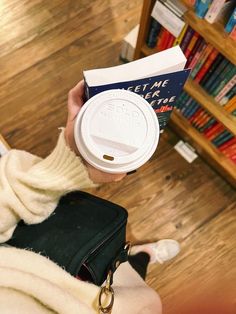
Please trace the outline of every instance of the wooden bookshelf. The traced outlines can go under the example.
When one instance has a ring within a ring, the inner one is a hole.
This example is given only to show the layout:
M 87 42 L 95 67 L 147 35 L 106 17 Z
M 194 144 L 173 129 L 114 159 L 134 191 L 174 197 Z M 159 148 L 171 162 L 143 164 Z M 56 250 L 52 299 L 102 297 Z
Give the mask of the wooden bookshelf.
M 196 148 L 197 152 L 203 157 L 212 165 L 216 168 L 218 172 L 222 175 L 236 188 L 236 168 L 234 164 L 227 158 L 209 141 L 200 133 L 194 128 L 191 125 L 179 112 L 175 110 L 172 114 L 172 116 L 170 124 L 173 129 L 186 141 Z
M 180 136 L 191 143 L 191 145 L 195 147 L 200 155 L 204 157 L 217 171 L 235 187 L 236 187 L 236 165 L 229 159 L 225 156 L 209 141 L 199 132 L 194 128 L 190 124 L 180 113 L 176 111 L 172 115 L 171 121 L 170 125 Z M 188 24 L 200 34 L 207 42 L 211 44 L 222 54 L 234 64 L 236 64 L 236 46 L 234 41 L 228 37 L 224 31 L 224 27 L 219 23 L 210 24 L 203 19 L 198 18 L 190 7 L 189 8 L 184 17 L 187 24 Z M 236 117 L 231 115 L 212 98 L 200 85 L 189 79 L 184 86 L 184 90 L 214 117 L 226 127 L 231 132 L 236 136 Z M 143 0 L 143 9 L 140 24 L 140 30 L 137 42 L 135 54 L 135 59 L 151 55 L 157 51 L 146 46 L 146 40 L 150 23 L 151 12 L 156 0 Z M 182 0 L 183 4 L 187 4 L 187 1 Z

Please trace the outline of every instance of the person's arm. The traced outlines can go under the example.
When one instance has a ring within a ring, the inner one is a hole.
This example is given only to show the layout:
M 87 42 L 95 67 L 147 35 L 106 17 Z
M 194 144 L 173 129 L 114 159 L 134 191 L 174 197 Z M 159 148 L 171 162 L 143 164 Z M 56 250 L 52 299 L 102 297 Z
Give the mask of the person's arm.
M 83 104 L 84 88 L 84 82 L 80 81 L 69 93 L 68 100 L 68 118 L 66 127 L 60 134 L 57 145 L 51 154 L 44 160 L 38 157 L 23 151 L 12 150 L 0 159 L 0 243 L 4 242 L 10 239 L 18 222 L 22 219 L 26 224 L 33 224 L 41 222 L 49 216 L 53 212 L 57 205 L 59 198 L 70 191 L 82 189 L 93 186 L 92 182 L 101 183 L 117 181 L 123 178 L 126 174 L 108 174 L 101 172 L 82 160 L 75 144 L 73 131 L 75 119 Z
M 82 189 L 93 186 L 93 184 L 88 175 L 87 169 L 80 158 L 67 146 L 64 136 L 64 130 L 62 130 L 55 148 L 51 154 L 47 158 L 43 160 L 33 155 L 23 151 L 12 150 L 6 155 L 1 158 L 0 167 L 0 242 L 5 242 L 10 238 L 19 220 L 23 219 L 28 224 L 38 223 L 44 220 L 54 211 L 59 199 L 62 195 L 74 190 Z

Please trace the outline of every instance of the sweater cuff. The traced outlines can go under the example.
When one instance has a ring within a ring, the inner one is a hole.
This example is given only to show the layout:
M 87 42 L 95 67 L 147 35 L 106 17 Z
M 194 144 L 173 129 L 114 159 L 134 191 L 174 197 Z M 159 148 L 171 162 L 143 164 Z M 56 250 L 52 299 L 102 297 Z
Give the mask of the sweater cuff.
M 82 158 L 76 155 L 66 144 L 64 132 L 64 128 L 61 128 L 61 133 L 58 140 L 56 147 L 48 157 L 32 167 L 30 170 L 30 174 L 35 178 L 40 178 L 39 187 L 40 189 L 42 186 L 42 180 L 45 188 L 49 187 L 51 191 L 52 190 L 66 192 L 88 188 L 96 186 L 89 177 L 88 173 L 87 168 L 83 162 Z M 38 184 L 35 182 L 36 186 Z

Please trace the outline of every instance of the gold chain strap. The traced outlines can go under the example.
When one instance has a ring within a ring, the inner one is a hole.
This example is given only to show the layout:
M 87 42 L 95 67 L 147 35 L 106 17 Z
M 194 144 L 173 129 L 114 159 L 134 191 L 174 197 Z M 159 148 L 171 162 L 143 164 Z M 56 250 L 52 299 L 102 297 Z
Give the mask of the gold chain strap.
M 111 314 L 114 302 L 114 291 L 112 287 L 111 286 L 111 280 L 112 272 L 110 271 L 109 270 L 108 275 L 106 280 L 106 284 L 103 288 L 102 286 L 100 291 L 99 298 L 99 309 L 100 313 L 107 314 Z M 107 304 L 105 305 L 104 306 L 102 298 L 103 299 L 104 297 L 106 301 L 108 297 L 109 299 L 108 306 Z

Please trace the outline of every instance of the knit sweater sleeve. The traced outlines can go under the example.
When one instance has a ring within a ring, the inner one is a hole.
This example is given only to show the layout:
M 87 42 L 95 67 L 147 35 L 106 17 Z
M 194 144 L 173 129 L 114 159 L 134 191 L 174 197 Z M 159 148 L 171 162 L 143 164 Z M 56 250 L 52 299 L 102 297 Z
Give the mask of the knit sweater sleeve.
M 54 211 L 61 196 L 71 191 L 87 188 L 93 186 L 93 182 L 89 179 L 87 171 L 80 157 L 76 156 L 69 148 L 66 144 L 64 136 L 64 130 L 62 130 L 55 148 L 47 158 L 43 159 L 23 151 L 16 150 L 12 150 L 0 159 L 0 243 L 10 239 L 18 222 L 21 220 L 28 224 L 33 224 L 42 222 Z

